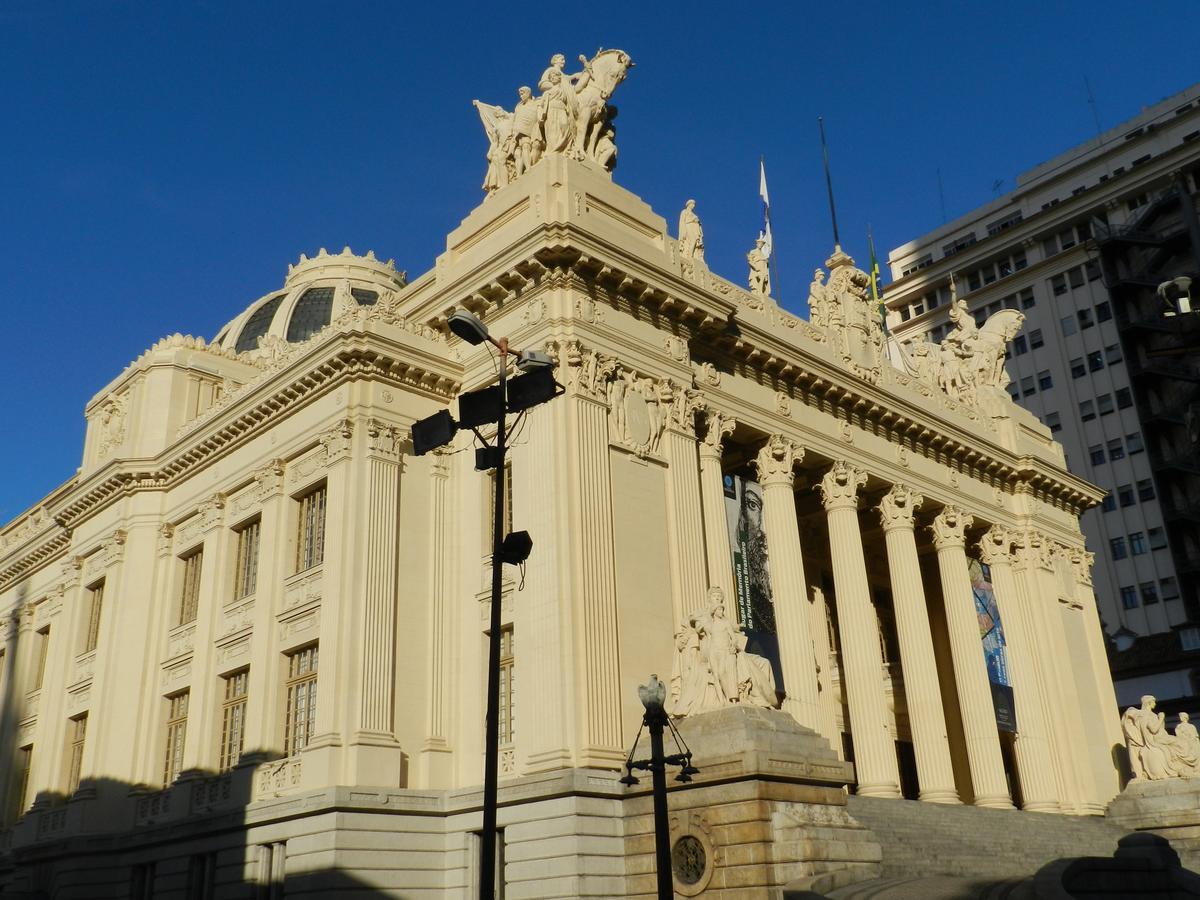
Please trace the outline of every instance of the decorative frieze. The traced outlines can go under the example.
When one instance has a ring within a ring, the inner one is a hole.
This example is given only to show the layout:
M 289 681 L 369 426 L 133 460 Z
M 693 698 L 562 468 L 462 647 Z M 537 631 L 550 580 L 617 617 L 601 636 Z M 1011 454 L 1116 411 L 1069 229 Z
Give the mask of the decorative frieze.
M 187 683 L 192 673 L 192 666 L 190 656 L 184 661 L 164 667 L 160 680 L 161 687 L 165 690 Z
M 127 536 L 126 530 L 118 529 L 107 539 L 103 542 L 98 550 L 85 557 L 83 561 L 83 580 L 88 580 L 101 574 L 121 560 Z
M 168 642 L 167 659 L 174 659 L 188 653 L 192 652 L 194 648 L 196 626 L 195 621 L 172 629 L 168 636 Z
M 252 627 L 255 605 L 255 601 L 252 597 L 227 606 L 222 609 L 219 635 L 223 637 L 237 632 L 243 629 Z
M 237 662 L 249 656 L 250 652 L 250 637 L 247 635 L 232 641 L 217 643 L 217 660 L 219 665 L 223 667 Z
M 322 598 L 322 579 L 323 573 L 320 568 L 297 576 L 293 576 L 285 582 L 284 593 L 284 610 L 289 610 L 308 603 L 319 603 Z
M 302 778 L 302 759 L 298 757 L 291 757 L 262 764 L 255 774 L 255 801 L 271 799 L 299 786 Z

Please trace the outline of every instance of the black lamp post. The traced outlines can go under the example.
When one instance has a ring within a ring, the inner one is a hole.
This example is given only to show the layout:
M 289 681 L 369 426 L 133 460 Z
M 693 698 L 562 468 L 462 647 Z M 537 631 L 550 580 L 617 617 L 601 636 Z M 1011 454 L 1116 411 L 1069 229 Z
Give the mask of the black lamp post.
M 519 352 L 517 366 L 524 374 L 508 382 L 507 368 L 510 351 L 508 337 L 493 338 L 480 318 L 460 309 L 448 317 L 449 330 L 473 346 L 490 341 L 499 351 L 499 385 L 459 396 L 459 423 L 446 410 L 413 424 L 414 454 L 421 455 L 452 440 L 458 427 L 470 428 L 484 445 L 476 450 L 476 470 L 495 470 L 491 603 L 489 643 L 483 816 L 479 900 L 494 900 L 496 884 L 496 854 L 499 720 L 499 672 L 501 641 L 502 564 L 521 564 L 528 556 L 533 543 L 526 531 L 504 535 L 504 470 L 506 451 L 506 414 L 519 412 L 555 397 L 561 389 L 553 380 L 550 357 L 539 351 Z M 495 421 L 497 428 L 494 444 L 489 444 L 476 427 Z
M 642 728 L 649 730 L 651 741 L 651 759 L 633 760 L 642 729 L 638 733 L 625 764 L 626 774 L 619 782 L 630 787 L 640 782 L 632 773 L 633 768 L 651 771 L 655 835 L 655 848 L 657 879 L 657 895 L 660 900 L 670 900 L 674 897 L 666 788 L 666 766 L 670 765 L 682 767 L 675 780 L 686 784 L 699 770 L 691 765 L 692 754 L 665 712 L 666 686 L 652 673 L 649 683 L 639 687 L 639 697 L 645 709 Z M 665 757 L 663 743 L 664 728 L 669 729 L 680 752 Z

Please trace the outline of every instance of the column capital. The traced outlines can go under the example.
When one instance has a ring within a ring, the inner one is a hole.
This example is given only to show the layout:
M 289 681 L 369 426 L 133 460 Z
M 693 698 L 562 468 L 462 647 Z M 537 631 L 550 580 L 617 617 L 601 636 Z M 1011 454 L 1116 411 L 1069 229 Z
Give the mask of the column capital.
M 825 509 L 830 510 L 841 508 L 857 508 L 857 492 L 866 483 L 867 477 L 866 473 L 843 460 L 837 460 L 827 473 L 823 477 L 816 487 L 820 491 Z
M 1094 562 L 1095 554 L 1082 548 L 1068 548 L 1070 561 L 1074 571 L 1075 580 L 1082 585 L 1092 586 L 1092 569 Z
M 326 464 L 333 464 L 349 457 L 354 426 L 353 420 L 343 419 L 329 429 L 319 435 L 319 440 L 326 452 Z
M 956 546 L 965 547 L 965 530 L 973 524 L 973 517 L 954 506 L 946 506 L 935 518 L 929 529 L 933 532 L 935 546 L 938 550 Z
M 260 501 L 264 501 L 272 497 L 282 494 L 284 486 L 285 461 L 279 458 L 273 458 L 269 463 L 255 471 L 254 478 L 258 485 L 258 493 Z
M 370 456 L 390 461 L 398 461 L 401 453 L 400 446 L 405 437 L 400 428 L 389 423 L 373 418 L 369 418 L 366 424 L 367 448 Z
M 794 469 L 803 460 L 805 449 L 794 441 L 779 434 L 769 436 L 767 443 L 759 452 L 754 461 L 759 480 L 765 485 L 778 484 L 785 484 L 790 487 L 794 481 Z
M 1003 565 L 1011 564 L 1011 549 L 1014 542 L 1014 535 L 1010 530 L 998 525 L 994 525 L 983 534 L 977 545 L 980 551 L 980 558 L 982 562 L 990 567 L 998 564 Z
M 452 453 L 444 447 L 433 449 L 429 454 L 430 462 L 430 472 L 432 476 L 444 479 L 448 479 L 450 472 L 450 465 Z
M 1015 535 L 1015 539 L 1017 546 L 1016 556 L 1023 567 L 1037 567 L 1051 571 L 1054 567 L 1054 550 L 1052 542 L 1039 532 L 1032 530 L 1028 530 Z
M 913 529 L 914 525 L 913 521 L 915 512 L 923 503 L 923 496 L 902 484 L 895 484 L 881 499 L 878 509 L 882 526 L 885 531 L 901 528 Z
M 724 439 L 732 433 L 737 423 L 734 417 L 715 409 L 707 408 L 704 413 L 707 429 L 701 445 L 701 451 L 719 456 Z

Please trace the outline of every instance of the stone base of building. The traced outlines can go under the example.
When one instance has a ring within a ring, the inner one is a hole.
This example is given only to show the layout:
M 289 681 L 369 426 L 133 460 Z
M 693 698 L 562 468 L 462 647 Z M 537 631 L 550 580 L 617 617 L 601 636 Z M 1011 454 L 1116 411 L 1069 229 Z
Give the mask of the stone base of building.
M 1133 780 L 1108 806 L 1106 814 L 1109 820 L 1131 830 L 1151 832 L 1165 838 L 1178 854 L 1184 868 L 1200 872 L 1200 777 L 1194 778 L 1172 778 L 1160 780 Z
M 118 803 L 118 784 L 100 784 L 94 795 L 29 813 L 0 846 L 0 895 L 123 900 L 131 896 L 186 898 L 198 883 L 210 886 L 213 896 L 243 896 L 250 886 L 262 887 L 266 897 L 278 883 L 290 900 L 333 896 L 467 898 L 477 895 L 481 791 L 340 787 L 306 791 L 292 760 L 209 778 L 196 777 L 167 791 L 145 794 L 126 790 Z M 847 813 L 845 787 L 853 778 L 852 765 L 839 760 L 824 740 L 779 711 L 732 708 L 692 719 L 684 730 L 701 772 L 691 785 L 672 783 L 669 798 L 673 847 L 684 836 L 693 853 L 675 887 L 682 896 L 780 896 L 785 885 L 824 890 L 878 875 L 881 848 L 873 836 Z M 632 788 L 622 787 L 614 770 L 570 769 L 507 780 L 501 784 L 499 818 L 507 898 L 649 897 L 655 891 L 653 818 L 649 779 Z M 150 883 L 154 892 L 131 893 L 131 887 Z

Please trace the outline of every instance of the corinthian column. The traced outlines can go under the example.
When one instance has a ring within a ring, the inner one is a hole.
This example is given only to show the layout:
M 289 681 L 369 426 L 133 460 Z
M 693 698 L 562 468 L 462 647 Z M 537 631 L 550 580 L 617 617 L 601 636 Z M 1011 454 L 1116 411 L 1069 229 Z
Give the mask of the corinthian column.
M 897 483 L 882 499 L 878 509 L 884 531 L 903 675 L 904 689 L 914 747 L 921 801 L 958 804 L 941 695 L 914 533 L 914 512 L 923 502 L 922 496 Z
M 965 529 L 972 524 L 974 518 L 948 505 L 935 519 L 932 526 L 937 554 L 955 678 L 969 761 L 975 805 L 993 808 L 1012 808 L 1001 754 L 987 669 L 981 646 L 979 628 L 965 550 Z
M 866 481 L 866 473 L 838 460 L 818 485 L 826 511 L 842 650 L 841 669 L 847 693 L 853 741 L 858 794 L 865 796 L 900 798 L 898 769 L 892 738 L 886 726 L 887 708 L 883 688 L 883 666 L 880 648 L 878 622 L 871 600 L 857 512 L 857 492 Z
M 783 706 L 801 725 L 820 731 L 820 714 L 812 636 L 810 632 L 807 593 L 793 488 L 795 467 L 803 458 L 804 449 L 780 435 L 773 435 L 754 461 L 759 479 L 763 486 L 763 520 L 767 541 L 769 573 L 785 692 Z
M 1057 790 L 1039 692 L 1040 686 L 1033 658 L 1036 652 L 1035 625 L 1030 610 L 1021 601 L 1012 569 L 1010 551 L 1014 539 L 1010 533 L 999 526 L 994 526 L 985 533 L 979 544 L 982 562 L 989 567 L 1004 634 L 1014 698 L 1017 732 L 1014 748 L 1021 789 L 1022 808 L 1031 811 L 1058 811 Z
M 727 617 L 736 622 L 735 597 L 732 568 L 732 554 L 726 517 L 722 465 L 722 442 L 734 429 L 737 420 L 725 414 L 711 409 L 706 412 L 707 432 L 699 446 L 701 491 L 707 564 L 708 586 L 721 588 L 725 598 Z M 689 599 L 693 610 L 702 607 L 705 601 L 704 597 Z

